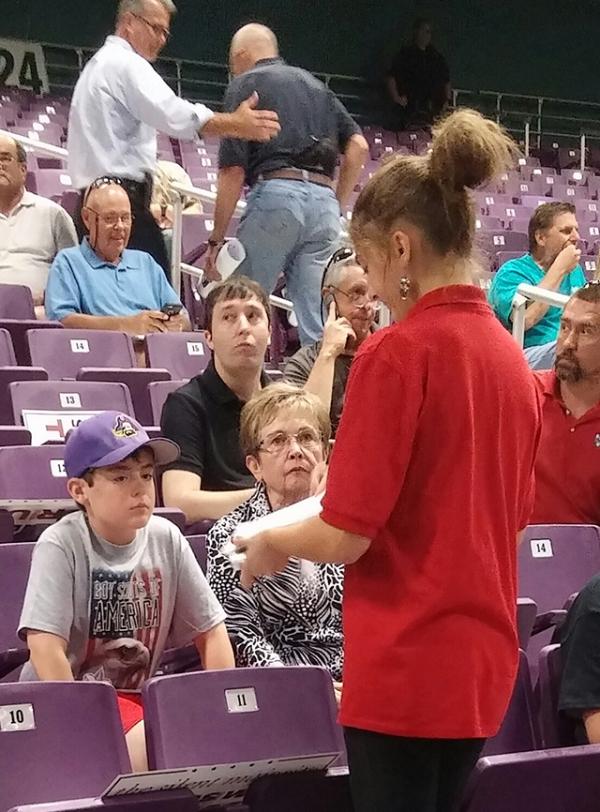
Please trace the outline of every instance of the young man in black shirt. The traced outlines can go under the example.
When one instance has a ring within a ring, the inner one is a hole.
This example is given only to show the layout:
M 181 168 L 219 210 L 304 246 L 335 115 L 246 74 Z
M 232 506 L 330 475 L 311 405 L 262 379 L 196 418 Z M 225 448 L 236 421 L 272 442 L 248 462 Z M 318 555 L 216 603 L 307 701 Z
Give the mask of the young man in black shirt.
M 168 397 L 161 416 L 161 427 L 164 435 L 178 444 L 181 450 L 180 458 L 165 470 L 162 481 L 164 505 L 179 508 L 184 512 L 189 523 L 222 517 L 247 499 L 253 491 L 254 480 L 247 468 L 239 443 L 240 414 L 244 403 L 269 382 L 263 371 L 263 362 L 269 338 L 270 322 L 268 298 L 258 284 L 240 275 L 215 287 L 207 298 L 207 337 L 214 355 L 207 369 Z

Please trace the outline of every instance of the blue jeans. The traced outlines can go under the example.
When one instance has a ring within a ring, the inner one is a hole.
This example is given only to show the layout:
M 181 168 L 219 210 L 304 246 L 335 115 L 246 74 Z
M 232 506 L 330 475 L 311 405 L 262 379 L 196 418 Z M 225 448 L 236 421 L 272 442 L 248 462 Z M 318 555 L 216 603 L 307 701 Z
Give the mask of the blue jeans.
M 527 361 L 530 367 L 535 370 L 548 370 L 553 369 L 556 352 L 556 340 L 542 345 L 529 347 L 524 349 L 524 353 Z
M 246 257 L 235 273 L 244 274 L 259 283 L 268 294 L 272 292 L 281 273 L 285 275 L 287 295 L 294 305 L 302 345 L 312 343 L 321 337 L 323 329 L 321 317 L 321 282 L 325 263 L 339 244 L 341 229 L 339 205 L 334 193 L 330 188 L 309 182 L 278 179 L 259 181 L 252 189 L 237 234 L 246 251 Z

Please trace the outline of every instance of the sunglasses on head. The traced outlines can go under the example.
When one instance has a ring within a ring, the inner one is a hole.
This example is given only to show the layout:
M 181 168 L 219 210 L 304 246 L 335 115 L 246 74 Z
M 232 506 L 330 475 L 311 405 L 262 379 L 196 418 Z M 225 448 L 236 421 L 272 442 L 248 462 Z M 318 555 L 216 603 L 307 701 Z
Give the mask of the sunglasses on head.
M 83 202 L 83 206 L 86 206 L 87 201 L 92 191 L 108 185 L 116 185 L 123 186 L 122 180 L 117 177 L 107 176 L 103 176 L 97 178 L 91 182 L 86 191 Z
M 325 281 L 330 270 L 336 265 L 349 260 L 355 256 L 355 253 L 353 249 L 349 247 L 343 247 L 336 250 L 327 262 L 325 266 L 321 284 L 321 289 L 325 288 Z

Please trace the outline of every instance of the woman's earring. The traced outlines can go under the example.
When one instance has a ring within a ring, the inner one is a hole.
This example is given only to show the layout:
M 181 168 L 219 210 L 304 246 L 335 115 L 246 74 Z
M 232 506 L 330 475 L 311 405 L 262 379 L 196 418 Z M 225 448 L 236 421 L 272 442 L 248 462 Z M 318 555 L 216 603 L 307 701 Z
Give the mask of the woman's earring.
M 404 301 L 407 300 L 411 287 L 411 282 L 409 278 L 404 276 L 400 278 L 399 285 L 400 298 Z

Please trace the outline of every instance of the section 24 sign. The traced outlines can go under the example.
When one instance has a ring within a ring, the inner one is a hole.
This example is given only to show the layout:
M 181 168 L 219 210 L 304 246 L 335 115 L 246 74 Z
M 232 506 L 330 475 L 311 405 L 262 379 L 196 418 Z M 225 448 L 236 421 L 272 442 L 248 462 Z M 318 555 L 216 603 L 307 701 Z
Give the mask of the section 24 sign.
M 4 86 L 14 86 L 32 91 L 37 95 L 44 93 L 48 93 L 49 89 L 44 53 L 41 45 L 18 40 L 6 39 L 0 39 L 0 89 Z

